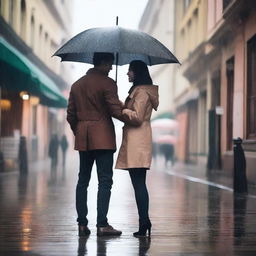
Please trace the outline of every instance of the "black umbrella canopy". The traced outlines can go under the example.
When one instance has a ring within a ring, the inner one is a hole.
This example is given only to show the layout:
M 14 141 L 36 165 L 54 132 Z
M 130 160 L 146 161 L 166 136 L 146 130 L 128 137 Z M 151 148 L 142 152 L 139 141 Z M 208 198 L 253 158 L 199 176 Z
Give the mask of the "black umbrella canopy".
M 153 65 L 167 63 L 180 63 L 177 59 L 163 44 L 153 37 L 141 31 L 123 28 L 118 26 L 108 27 L 94 28 L 86 30 L 73 37 L 58 50 L 56 52 L 53 56 L 60 56 L 62 61 L 68 61 L 81 62 L 93 64 L 93 52 L 110 52 L 118 55 L 118 65 L 123 65 L 128 64 L 133 60 L 142 60 L 148 65 Z

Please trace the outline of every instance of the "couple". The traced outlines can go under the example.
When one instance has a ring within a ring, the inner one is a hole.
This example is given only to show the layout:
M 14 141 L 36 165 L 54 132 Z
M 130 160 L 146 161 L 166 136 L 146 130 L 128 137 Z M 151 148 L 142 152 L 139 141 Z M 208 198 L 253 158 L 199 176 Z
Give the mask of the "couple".
M 129 95 L 124 104 L 119 100 L 117 92 L 117 85 L 112 79 L 107 76 L 112 67 L 115 56 L 111 53 L 100 53 L 94 53 L 93 62 L 94 68 L 89 69 L 87 73 L 72 85 L 70 93 L 67 114 L 67 119 L 75 136 L 75 150 L 79 150 L 80 160 L 80 166 L 79 177 L 76 189 L 76 205 L 79 236 L 86 236 L 90 234 L 87 216 L 88 211 L 87 204 L 87 190 L 91 176 L 91 172 L 94 161 L 96 161 L 98 180 L 97 211 L 97 236 L 119 236 L 122 232 L 113 228 L 108 222 L 107 217 L 111 192 L 113 171 L 113 155 L 116 150 L 115 131 L 111 116 L 124 122 L 122 144 L 118 156 L 116 167 L 118 169 L 128 170 L 133 184 L 139 216 L 139 231 L 132 234 L 136 237 L 144 236 L 148 233 L 150 237 L 151 223 L 148 214 L 149 199 L 146 184 L 146 171 L 150 168 L 151 158 L 151 146 L 152 144 L 150 120 L 152 109 L 157 109 L 158 105 L 158 87 L 153 85 L 149 73 L 147 66 L 143 61 L 135 60 L 130 63 L 129 70 L 127 74 L 129 79 L 133 84 L 129 91 Z

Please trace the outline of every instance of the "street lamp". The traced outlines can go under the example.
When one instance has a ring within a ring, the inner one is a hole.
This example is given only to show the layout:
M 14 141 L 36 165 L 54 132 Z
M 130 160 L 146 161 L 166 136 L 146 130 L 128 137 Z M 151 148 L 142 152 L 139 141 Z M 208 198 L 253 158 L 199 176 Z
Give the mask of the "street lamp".
M 28 92 L 24 91 L 21 91 L 19 95 L 20 95 L 20 96 L 24 101 L 29 100 L 30 96 L 29 96 Z
M 0 99 L 0 110 L 9 110 L 11 107 L 11 101 L 7 99 Z

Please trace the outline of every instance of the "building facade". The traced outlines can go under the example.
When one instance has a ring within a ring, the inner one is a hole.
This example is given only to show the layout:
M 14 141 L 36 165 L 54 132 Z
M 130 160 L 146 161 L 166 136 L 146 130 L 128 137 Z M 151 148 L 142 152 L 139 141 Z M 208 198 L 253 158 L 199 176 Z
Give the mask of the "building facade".
M 207 149 L 208 145 L 207 138 L 207 99 L 208 95 L 207 84 L 207 79 L 204 62 L 206 46 L 207 26 L 207 1 L 195 0 L 175 0 L 175 55 L 180 61 L 182 65 L 175 68 L 174 98 L 174 102 L 176 113 L 176 117 L 180 126 L 180 135 L 176 150 L 177 158 L 182 161 L 196 163 L 200 162 L 206 163 L 207 159 Z
M 255 142 L 255 132 L 256 128 L 255 115 L 256 107 L 254 97 L 255 91 L 256 57 L 255 53 L 256 49 L 256 3 L 252 1 L 225 0 L 203 1 L 183 0 L 185 1 L 176 1 L 176 41 L 175 53 L 182 63 L 182 67 L 176 72 L 176 87 L 180 86 L 176 91 L 175 103 L 177 111 L 177 118 L 181 124 L 180 135 L 181 140 L 179 144 L 178 155 L 180 160 L 198 163 L 204 163 L 208 170 L 215 169 L 221 169 L 232 174 L 233 170 L 233 139 L 239 137 L 243 139 L 243 144 L 247 165 L 247 176 L 250 183 L 256 183 L 256 175 L 253 167 L 256 163 Z M 198 27 L 193 29 L 193 24 Z M 185 78 L 187 82 L 181 82 Z
M 207 53 L 207 58 L 209 65 L 209 77 L 211 77 L 212 87 L 214 87 L 214 74 L 217 74 L 218 90 L 217 98 L 218 98 L 221 111 L 219 128 L 221 136 L 220 143 L 220 159 L 223 170 L 233 172 L 233 138 L 239 137 L 243 139 L 243 144 L 247 165 L 247 174 L 248 180 L 252 183 L 256 184 L 256 173 L 254 167 L 256 163 L 256 154 L 255 150 L 256 140 L 255 104 L 256 80 L 256 7 L 255 1 L 221 0 L 209 1 L 208 18 L 208 41 L 209 49 Z
M 72 80 L 70 76 L 71 64 L 61 64 L 58 58 L 50 58 L 60 45 L 70 37 L 72 21 L 71 10 L 71 1 L 45 0 L 36 1 L 32 0 L 0 0 L 0 66 L 0 91 L 1 109 L 0 121 L 1 125 L 0 136 L 0 144 L 1 158 L 4 159 L 4 165 L 0 165 L 6 170 L 16 168 L 18 164 L 20 141 L 20 136 L 25 136 L 27 146 L 28 158 L 31 160 L 43 159 L 47 157 L 48 151 L 49 140 L 52 133 L 63 134 L 63 124 L 65 117 L 64 112 L 67 102 L 64 94 Z

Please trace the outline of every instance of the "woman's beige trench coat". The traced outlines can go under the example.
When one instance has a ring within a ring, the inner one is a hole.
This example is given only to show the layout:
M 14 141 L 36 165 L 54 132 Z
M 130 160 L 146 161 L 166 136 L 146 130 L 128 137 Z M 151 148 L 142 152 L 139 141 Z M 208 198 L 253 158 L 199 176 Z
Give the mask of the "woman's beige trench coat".
M 127 98 L 125 102 L 125 108 L 130 109 L 124 112 L 130 122 L 133 126 L 126 123 L 123 128 L 123 134 L 122 143 L 119 152 L 115 168 L 118 169 L 143 168 L 149 169 L 151 164 L 152 154 L 152 134 L 150 122 L 151 114 L 153 109 L 157 110 L 159 102 L 158 90 L 158 86 L 152 85 L 141 85 L 135 87 Z

